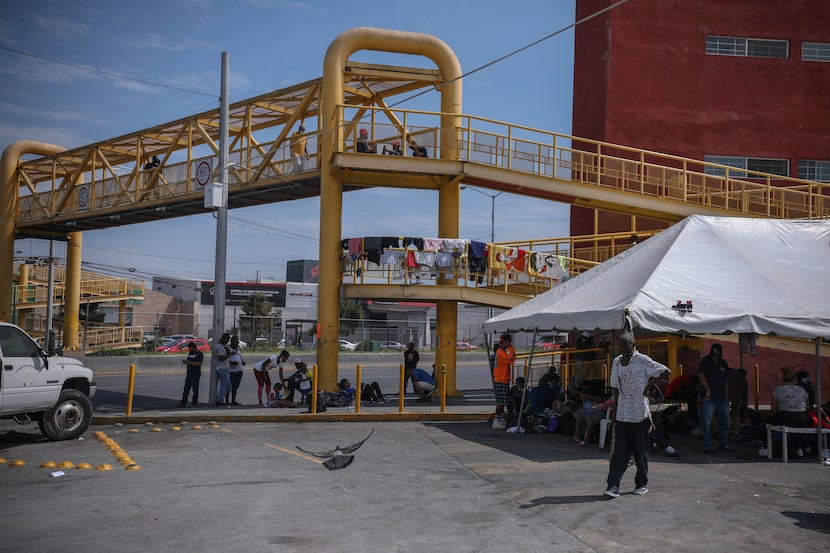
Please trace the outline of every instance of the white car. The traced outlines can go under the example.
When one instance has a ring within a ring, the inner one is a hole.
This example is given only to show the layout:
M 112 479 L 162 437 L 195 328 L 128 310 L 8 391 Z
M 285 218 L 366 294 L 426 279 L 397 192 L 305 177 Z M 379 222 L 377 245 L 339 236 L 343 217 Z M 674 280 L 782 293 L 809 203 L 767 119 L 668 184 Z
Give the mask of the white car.
M 400 342 L 394 341 L 381 341 L 379 348 L 382 350 L 387 349 L 392 349 L 402 351 L 406 348 Z
M 357 344 L 350 342 L 346 340 L 340 339 L 339 342 L 339 346 L 340 350 L 347 351 L 355 351 L 357 348 Z

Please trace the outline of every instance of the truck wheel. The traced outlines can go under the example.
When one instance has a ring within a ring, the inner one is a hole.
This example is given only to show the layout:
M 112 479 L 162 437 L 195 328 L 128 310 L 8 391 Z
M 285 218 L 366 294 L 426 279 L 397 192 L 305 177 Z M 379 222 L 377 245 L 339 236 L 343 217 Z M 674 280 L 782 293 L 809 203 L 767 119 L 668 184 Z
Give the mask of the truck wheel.
M 44 435 L 53 441 L 73 439 L 83 434 L 91 423 L 93 409 L 90 399 L 80 391 L 72 389 L 62 390 L 56 404 L 51 408 L 43 413 L 39 421 L 39 426 Z

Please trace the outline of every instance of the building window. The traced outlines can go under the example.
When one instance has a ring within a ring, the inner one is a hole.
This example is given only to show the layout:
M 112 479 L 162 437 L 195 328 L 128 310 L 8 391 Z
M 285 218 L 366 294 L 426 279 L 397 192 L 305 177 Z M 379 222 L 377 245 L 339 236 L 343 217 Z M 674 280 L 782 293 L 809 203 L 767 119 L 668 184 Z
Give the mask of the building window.
M 707 35 L 706 40 L 706 54 L 751 57 L 774 58 L 788 58 L 788 41 L 784 40 L 757 39 L 751 38 L 717 36 L 715 35 Z
M 789 161 L 785 159 L 749 158 L 745 157 L 725 156 L 705 155 L 704 161 L 715 164 L 724 165 L 738 169 L 742 169 L 782 176 L 789 176 Z M 716 167 L 707 166 L 703 169 L 705 174 L 717 176 L 725 176 L 726 170 Z M 741 178 L 747 178 L 747 173 L 740 171 L 729 171 L 730 177 Z
M 802 60 L 811 61 L 830 62 L 830 43 L 804 42 L 802 45 Z
M 830 182 L 830 161 L 824 160 L 799 160 L 798 165 L 798 178 L 801 179 L 822 182 Z

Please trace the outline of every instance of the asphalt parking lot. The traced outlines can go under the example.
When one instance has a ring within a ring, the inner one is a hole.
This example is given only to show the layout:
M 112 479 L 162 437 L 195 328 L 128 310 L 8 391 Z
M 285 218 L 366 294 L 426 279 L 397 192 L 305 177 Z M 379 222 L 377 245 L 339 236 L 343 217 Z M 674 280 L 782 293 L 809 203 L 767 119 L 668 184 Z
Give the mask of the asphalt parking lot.
M 34 425 L 13 427 L 5 420 L 0 426 L 0 481 L 5 509 L 0 527 L 5 543 L 19 545 L 8 551 L 190 551 L 457 552 L 522 551 L 591 552 L 636 551 L 826 552 L 830 526 L 830 469 L 804 458 L 788 464 L 758 458 L 756 445 L 741 445 L 737 454 L 705 456 L 690 442 L 686 455 L 673 460 L 657 454 L 650 458 L 650 494 L 640 497 L 627 493 L 615 500 L 603 499 L 608 450 L 575 447 L 558 434 L 506 434 L 482 422 L 359 422 L 299 423 L 281 422 L 94 425 L 80 441 L 44 442 Z M 356 452 L 354 464 L 340 471 L 327 471 L 318 459 L 299 452 L 297 445 L 314 452 L 350 444 L 365 438 L 374 429 L 372 437 Z M 90 464 L 90 469 L 40 467 L 46 461 Z M 633 468 L 623 479 L 623 492 L 633 490 Z M 111 440 L 128 456 L 119 460 L 105 440 Z M 13 460 L 25 461 L 25 466 L 10 466 Z M 97 470 L 108 463 L 113 470 Z

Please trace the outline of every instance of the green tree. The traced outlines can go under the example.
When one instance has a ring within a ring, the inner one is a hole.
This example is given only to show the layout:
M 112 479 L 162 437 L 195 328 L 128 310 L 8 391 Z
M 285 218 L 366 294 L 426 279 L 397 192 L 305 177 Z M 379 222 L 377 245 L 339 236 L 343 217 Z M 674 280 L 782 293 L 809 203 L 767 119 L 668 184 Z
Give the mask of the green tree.
M 365 317 L 365 313 L 362 306 L 357 302 L 349 300 L 341 300 L 339 311 L 341 333 L 346 334 L 352 334 Z
M 99 303 L 90 302 L 81 304 L 79 311 L 79 321 L 82 325 L 85 319 L 90 323 L 103 323 L 105 319 L 106 315 L 104 312 L 99 309 Z
M 242 336 L 249 337 L 252 345 L 254 344 L 255 338 L 259 337 L 265 333 L 271 326 L 270 318 L 274 316 L 279 317 L 281 313 L 279 309 L 274 313 L 274 306 L 266 300 L 266 297 L 262 294 L 255 293 L 250 295 L 246 300 L 242 302 L 241 307 L 243 314 L 239 319 L 239 331 Z

